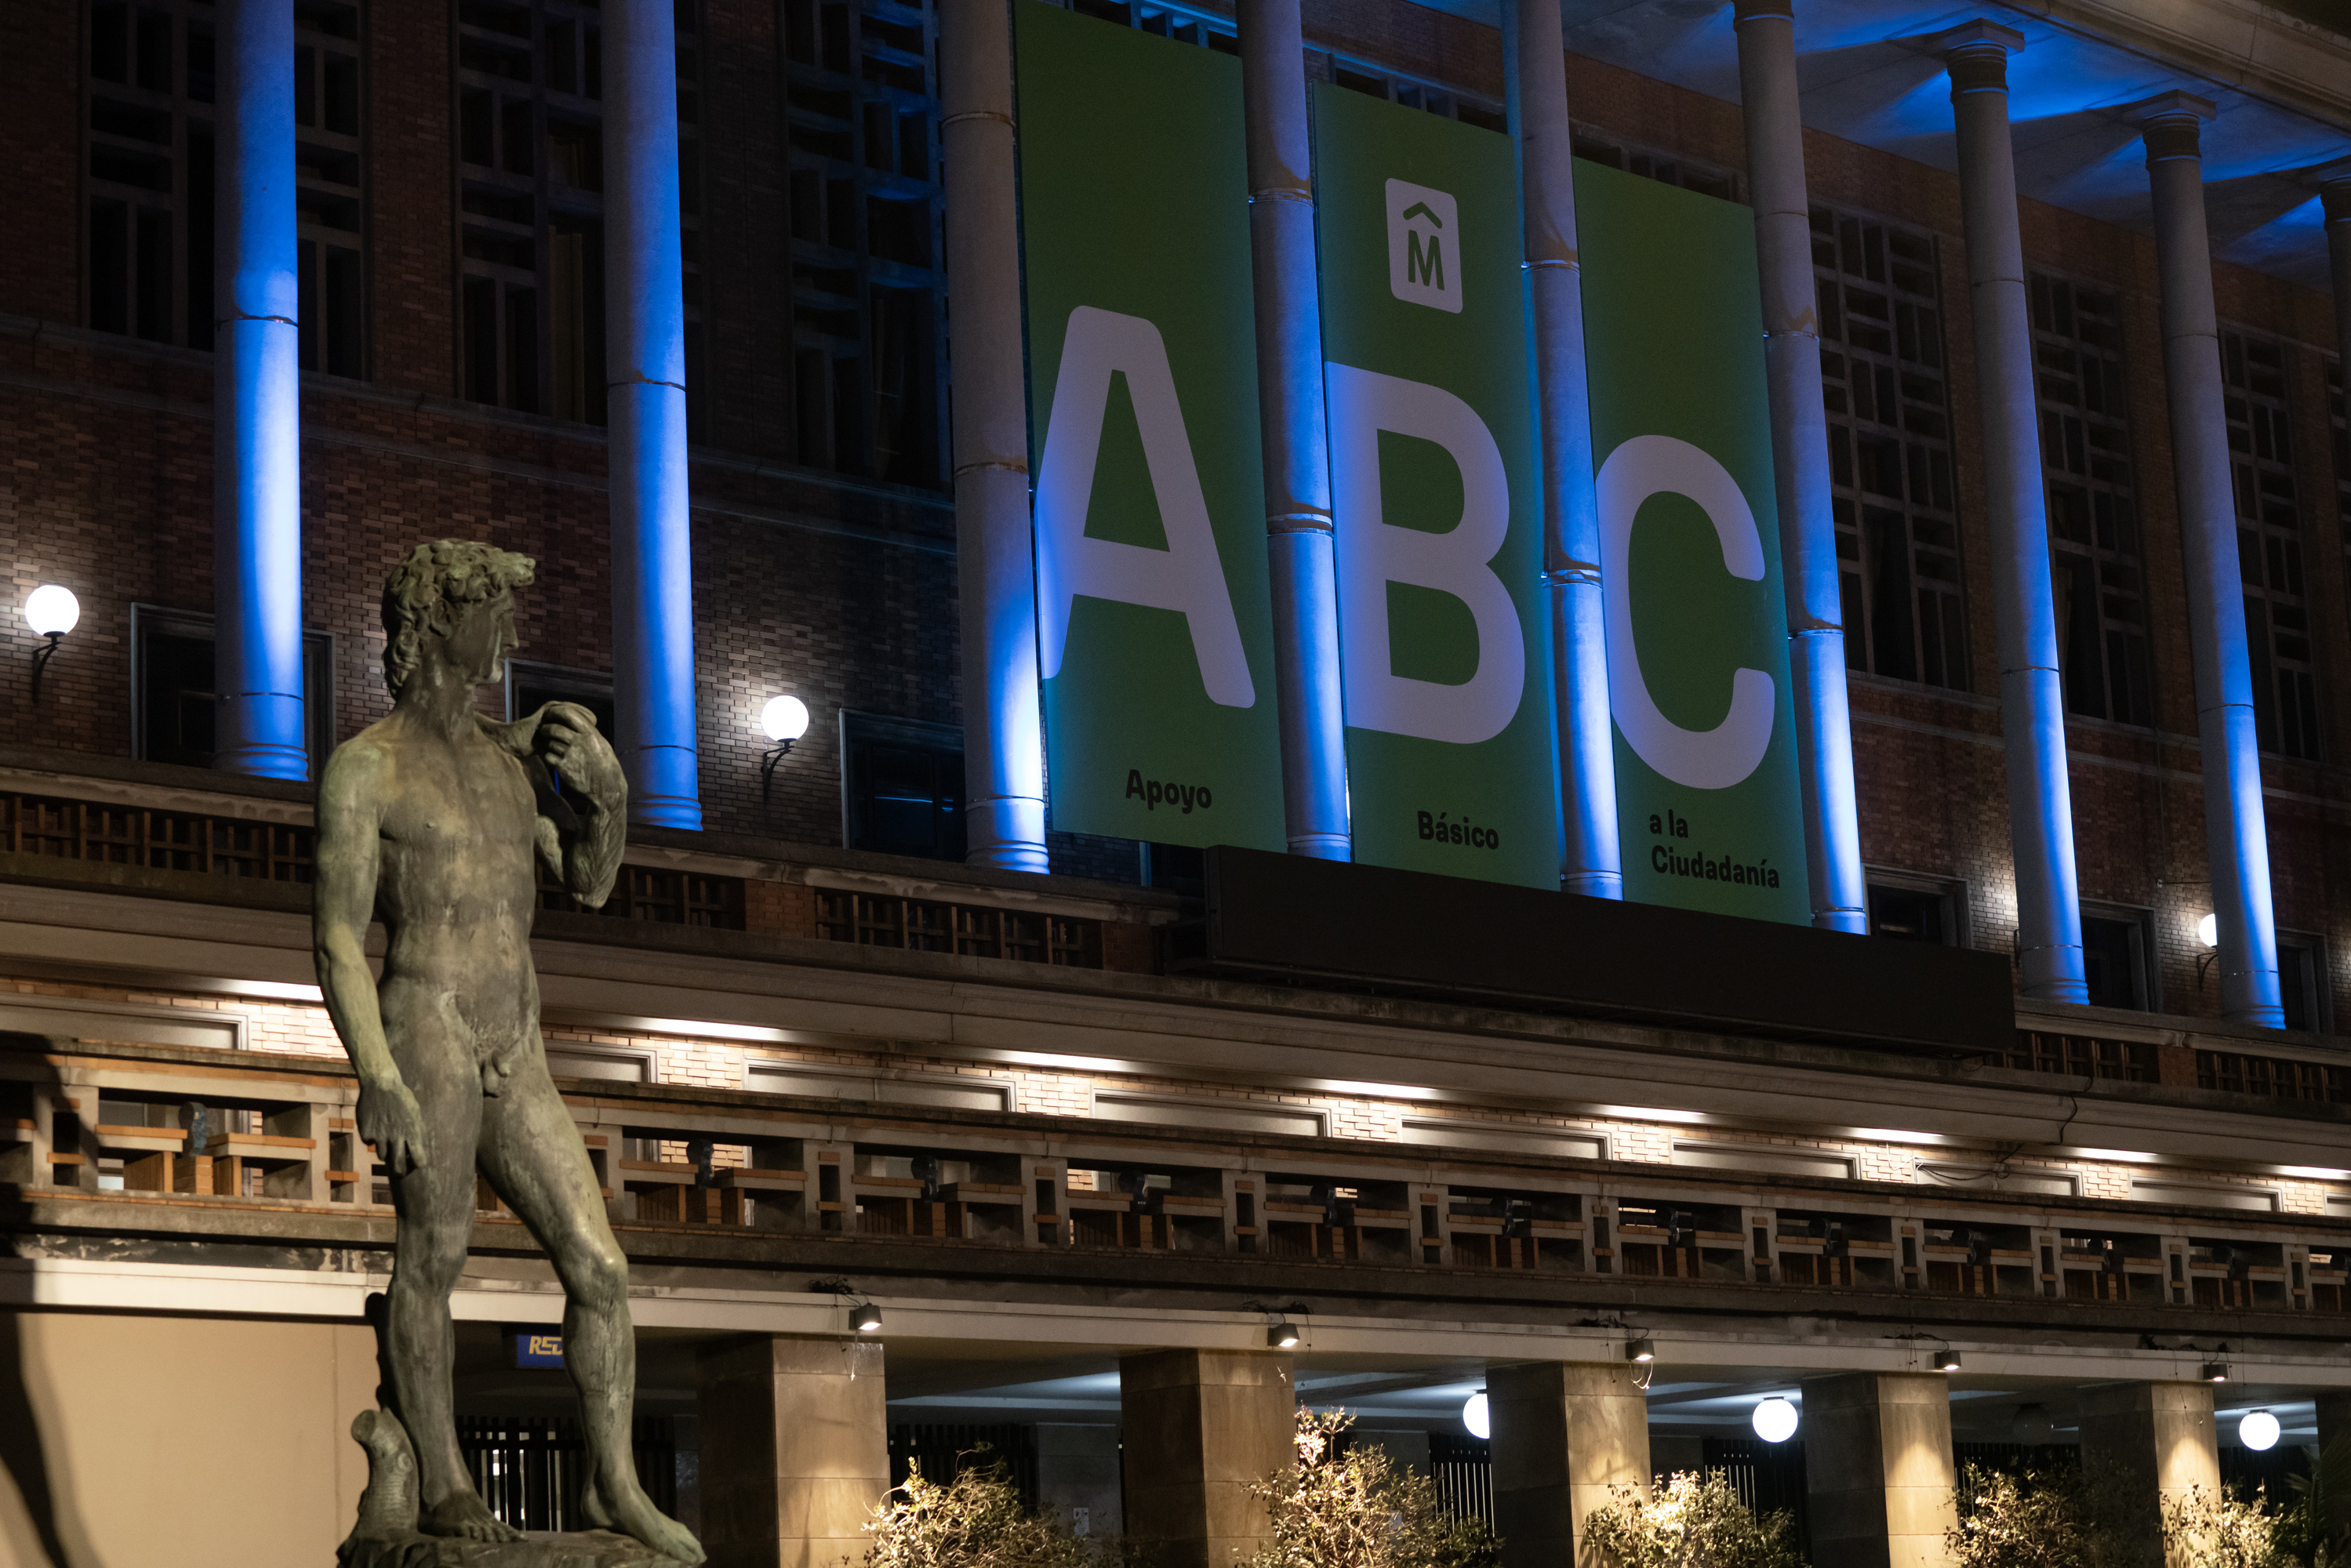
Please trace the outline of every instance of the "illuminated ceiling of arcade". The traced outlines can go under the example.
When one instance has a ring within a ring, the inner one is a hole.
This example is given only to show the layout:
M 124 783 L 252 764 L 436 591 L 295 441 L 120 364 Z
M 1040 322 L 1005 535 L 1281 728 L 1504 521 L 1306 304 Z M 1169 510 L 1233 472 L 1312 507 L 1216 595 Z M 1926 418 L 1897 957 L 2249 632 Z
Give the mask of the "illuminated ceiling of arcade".
M 2328 263 L 2315 180 L 2320 173 L 2351 171 L 2351 38 L 2245 0 L 2041 0 L 2029 6 L 1946 0 L 1797 0 L 1795 37 L 1806 126 L 1949 171 L 1957 167 L 1948 83 L 1928 39 L 1970 20 L 1991 20 L 2022 33 L 2027 47 L 2010 64 L 2019 193 L 2105 221 L 2151 232 L 2151 207 L 2137 128 L 2127 107 L 2179 89 L 2210 99 L 2220 112 L 2203 130 L 2208 209 L 2216 256 L 2321 291 L 2328 288 Z M 1569 50 L 1730 102 L 1740 99 L 1735 34 L 1729 0 L 1563 0 Z M 1499 26 L 1500 0 L 1421 0 L 1447 12 Z M 2164 63 L 2192 58 L 2197 70 Z

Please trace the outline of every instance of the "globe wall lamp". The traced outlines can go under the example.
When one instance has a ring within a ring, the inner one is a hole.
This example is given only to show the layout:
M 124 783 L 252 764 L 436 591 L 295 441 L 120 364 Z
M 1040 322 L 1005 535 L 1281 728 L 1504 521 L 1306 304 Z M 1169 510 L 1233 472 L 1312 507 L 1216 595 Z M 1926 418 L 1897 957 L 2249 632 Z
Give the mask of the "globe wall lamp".
M 2241 1419 L 2238 1430 L 2240 1438 L 2245 1448 L 2254 1451 L 2267 1451 L 2274 1447 L 2281 1436 L 2281 1425 L 2277 1417 L 2268 1409 L 2258 1409 L 2248 1413 Z
M 2199 989 L 2202 988 L 2206 971 L 2217 956 L 2218 936 L 2217 914 L 2208 913 L 2199 919 L 2196 927 L 2197 939 L 2205 950 L 2198 958 Z
M 31 699 L 37 704 L 43 673 L 66 635 L 77 625 L 80 610 L 77 597 L 62 585 L 52 583 L 37 587 L 26 599 L 22 611 L 29 629 L 47 641 L 34 653 L 31 686 Z
M 1487 1389 L 1481 1388 L 1471 1395 L 1462 1406 L 1461 1416 L 1464 1426 L 1472 1437 L 1483 1439 L 1491 1438 L 1490 1408 Z
M 789 753 L 795 741 L 805 734 L 811 719 L 804 701 L 791 695 L 779 695 L 769 699 L 761 709 L 760 723 L 765 735 L 776 744 L 763 753 L 761 763 L 763 806 L 770 800 L 773 770 L 781 759 Z
M 1760 1401 L 1754 1407 L 1750 1416 L 1751 1427 L 1763 1441 L 1774 1444 L 1784 1442 L 1796 1432 L 1800 1416 L 1792 1402 L 1782 1396 L 1771 1396 Z

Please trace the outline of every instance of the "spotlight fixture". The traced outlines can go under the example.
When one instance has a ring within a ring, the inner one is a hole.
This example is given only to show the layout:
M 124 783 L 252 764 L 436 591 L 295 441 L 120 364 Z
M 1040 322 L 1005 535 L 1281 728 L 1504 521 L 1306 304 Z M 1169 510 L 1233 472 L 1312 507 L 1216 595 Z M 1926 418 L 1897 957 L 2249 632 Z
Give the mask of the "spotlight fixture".
M 1625 1347 L 1625 1354 L 1627 1361 L 1637 1364 L 1647 1364 L 1656 1360 L 1656 1351 L 1652 1339 L 1644 1337 L 1629 1341 Z
M 1761 1400 L 1753 1408 L 1750 1421 L 1758 1437 L 1768 1443 L 1776 1444 L 1785 1441 L 1794 1434 L 1799 1425 L 1799 1415 L 1793 1405 L 1786 1398 L 1775 1396 Z
M 795 741 L 806 734 L 811 717 L 803 700 L 789 694 L 771 697 L 761 709 L 760 725 L 768 738 L 777 743 L 763 753 L 761 761 L 763 805 L 769 799 L 774 768 L 790 751 Z
M 1491 1435 L 1490 1408 L 1487 1389 L 1480 1388 L 1468 1397 L 1462 1407 L 1461 1418 L 1465 1427 L 1471 1436 L 1482 1439 L 1489 1438 Z
M 879 1330 L 883 1322 L 883 1313 L 878 1306 L 869 1301 L 855 1304 L 851 1311 L 851 1326 L 860 1333 L 872 1333 Z
M 1268 1347 L 1286 1350 L 1294 1348 L 1300 1342 L 1301 1336 L 1297 1327 L 1285 1318 L 1277 1321 L 1269 1326 L 1267 1333 Z
M 35 652 L 31 685 L 31 699 L 37 703 L 42 675 L 50 658 L 54 656 L 64 637 L 78 622 L 79 608 L 77 597 L 62 585 L 51 583 L 37 587 L 26 598 L 22 611 L 29 629 L 47 642 Z
M 2268 1409 L 2257 1409 L 2247 1414 L 2241 1419 L 2238 1430 L 2240 1438 L 2245 1448 L 2257 1452 L 2267 1451 L 2275 1446 L 2281 1437 L 2281 1424 L 2275 1416 Z
M 2227 1382 L 2231 1374 L 2228 1363 L 2216 1361 L 2203 1364 L 2199 1374 L 2201 1380 L 2216 1385 Z
M 1947 1345 L 1935 1353 L 1933 1364 L 1936 1371 L 1946 1374 L 1956 1373 L 1960 1368 L 1961 1361 L 1959 1354 Z

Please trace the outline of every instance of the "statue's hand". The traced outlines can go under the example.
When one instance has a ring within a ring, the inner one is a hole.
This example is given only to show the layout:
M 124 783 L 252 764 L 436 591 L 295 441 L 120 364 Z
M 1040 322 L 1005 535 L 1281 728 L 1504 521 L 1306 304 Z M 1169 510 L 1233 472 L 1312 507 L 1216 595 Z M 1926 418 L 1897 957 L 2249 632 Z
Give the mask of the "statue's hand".
M 360 1138 L 375 1147 L 379 1158 L 392 1174 L 403 1176 L 428 1158 L 423 1121 L 419 1104 L 410 1088 L 397 1077 L 363 1082 L 358 1102 L 356 1119 Z
M 531 747 L 555 768 L 564 781 L 602 802 L 617 785 L 624 787 L 619 762 L 608 740 L 599 731 L 593 713 L 580 705 L 555 701 L 539 710 L 531 737 Z

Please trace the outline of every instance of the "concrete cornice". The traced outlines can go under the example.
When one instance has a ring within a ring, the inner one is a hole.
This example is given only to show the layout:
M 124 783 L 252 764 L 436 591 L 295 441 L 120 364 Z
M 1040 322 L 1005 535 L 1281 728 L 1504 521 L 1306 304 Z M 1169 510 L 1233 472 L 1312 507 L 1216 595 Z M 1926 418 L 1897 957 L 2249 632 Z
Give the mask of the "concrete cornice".
M 2006 8 L 2043 17 L 2053 24 L 2116 42 L 2166 62 L 2177 64 L 2241 90 L 2351 130 L 2351 38 L 2284 14 L 2256 0 L 2001 0 Z

